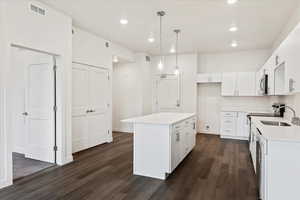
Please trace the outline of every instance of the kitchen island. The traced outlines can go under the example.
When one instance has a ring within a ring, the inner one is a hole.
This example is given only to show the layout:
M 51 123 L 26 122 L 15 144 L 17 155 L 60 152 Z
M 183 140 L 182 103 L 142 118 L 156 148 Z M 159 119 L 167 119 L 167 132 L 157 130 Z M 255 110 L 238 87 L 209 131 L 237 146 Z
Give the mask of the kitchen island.
M 133 174 L 138 175 L 145 176 L 165 180 L 168 175 L 177 167 L 195 146 L 196 138 L 196 115 L 193 113 L 157 113 L 153 114 L 129 119 L 122 120 L 122 122 L 133 123 L 134 129 L 134 143 Z

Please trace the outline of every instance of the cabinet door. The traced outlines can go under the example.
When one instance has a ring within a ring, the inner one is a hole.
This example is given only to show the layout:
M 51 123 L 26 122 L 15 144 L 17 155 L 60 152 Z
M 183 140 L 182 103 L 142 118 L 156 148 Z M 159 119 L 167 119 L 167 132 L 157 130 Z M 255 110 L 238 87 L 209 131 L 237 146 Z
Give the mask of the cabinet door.
M 89 74 L 89 101 L 90 111 L 88 120 L 89 124 L 89 145 L 92 147 L 103 143 L 107 141 L 109 132 L 109 126 L 108 128 L 109 120 L 108 105 L 109 99 L 110 89 L 108 77 L 108 71 L 106 70 L 91 68 Z
M 236 94 L 236 83 L 237 73 L 223 73 L 222 80 L 222 96 L 235 96 Z
M 300 61 L 299 53 L 300 51 L 300 25 L 298 25 L 291 33 L 288 37 L 284 42 L 287 47 L 285 48 L 287 49 L 285 55 L 286 59 L 286 85 L 285 85 L 287 92 L 292 94 L 298 92 L 300 92 L 300 67 L 299 69 Z
M 256 95 L 255 88 L 255 73 L 253 72 L 240 72 L 238 73 L 237 84 L 238 96 L 254 96 Z
M 72 149 L 73 153 L 88 148 L 88 132 L 87 117 L 88 103 L 89 105 L 88 98 L 88 68 L 84 66 L 77 64 L 73 64 L 72 77 L 72 114 Z
M 180 151 L 180 132 L 179 130 L 175 130 L 173 131 L 172 140 L 172 159 L 171 164 L 172 162 L 172 171 L 176 168 L 180 161 L 180 155 L 179 157 Z
M 237 118 L 237 136 L 242 137 L 249 138 L 249 133 L 250 131 L 247 118 L 247 113 L 241 112 L 239 112 Z

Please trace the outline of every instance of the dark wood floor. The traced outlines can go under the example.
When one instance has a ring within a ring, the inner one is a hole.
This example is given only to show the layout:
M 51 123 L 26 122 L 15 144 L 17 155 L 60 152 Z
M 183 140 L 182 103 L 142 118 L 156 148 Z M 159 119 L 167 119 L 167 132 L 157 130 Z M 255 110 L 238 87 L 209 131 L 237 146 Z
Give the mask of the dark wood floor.
M 221 140 L 218 136 L 200 135 L 197 136 L 197 146 L 184 161 L 168 179 L 164 181 L 132 175 L 133 143 L 133 139 L 131 134 L 114 133 L 114 143 L 102 145 L 75 155 L 75 162 L 66 166 L 47 170 L 35 175 L 27 177 L 16 182 L 15 185 L 0 191 L 0 199 L 5 200 L 9 199 L 34 200 L 60 199 L 66 200 L 70 199 L 83 200 L 89 199 L 94 200 L 116 200 L 120 199 L 129 200 L 208 200 L 256 200 L 256 187 L 255 176 L 251 165 L 246 142 L 227 140 Z

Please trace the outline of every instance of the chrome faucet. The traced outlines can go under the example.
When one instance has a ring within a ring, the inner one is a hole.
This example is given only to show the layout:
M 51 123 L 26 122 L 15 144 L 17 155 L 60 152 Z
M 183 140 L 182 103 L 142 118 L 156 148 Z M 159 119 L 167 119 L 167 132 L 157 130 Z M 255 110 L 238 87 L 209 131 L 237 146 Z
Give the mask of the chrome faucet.
M 291 121 L 291 123 L 295 125 L 300 126 L 300 118 L 296 116 L 296 112 L 292 107 L 285 105 L 281 106 L 280 105 L 277 109 L 279 110 L 281 108 L 286 108 L 290 109 L 293 113 L 292 123 Z

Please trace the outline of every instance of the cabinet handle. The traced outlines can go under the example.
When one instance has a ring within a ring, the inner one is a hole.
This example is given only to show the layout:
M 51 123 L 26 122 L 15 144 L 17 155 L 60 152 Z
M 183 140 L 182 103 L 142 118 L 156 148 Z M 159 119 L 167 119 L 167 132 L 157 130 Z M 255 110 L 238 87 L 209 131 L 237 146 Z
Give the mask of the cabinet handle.
M 87 110 L 86 113 L 90 113 L 91 111 L 92 110 Z
M 29 115 L 28 112 L 24 112 L 23 114 L 22 112 L 22 115 L 27 116 Z

